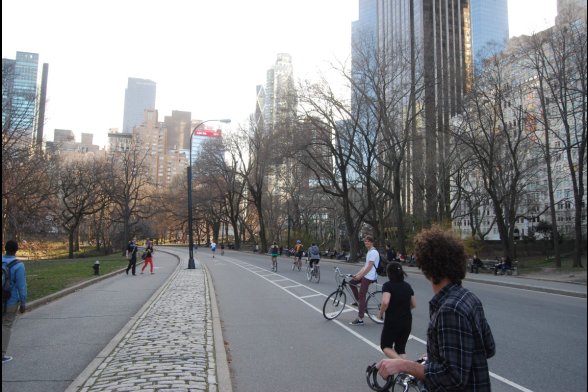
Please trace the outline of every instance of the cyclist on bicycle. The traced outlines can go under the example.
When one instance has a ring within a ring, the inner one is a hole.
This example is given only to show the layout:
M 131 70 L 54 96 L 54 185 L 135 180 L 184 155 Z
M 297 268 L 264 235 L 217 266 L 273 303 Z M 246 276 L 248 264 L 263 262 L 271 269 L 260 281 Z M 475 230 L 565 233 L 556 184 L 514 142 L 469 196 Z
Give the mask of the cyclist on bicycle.
M 367 234 L 364 238 L 364 243 L 368 251 L 366 255 L 366 260 L 363 268 L 355 274 L 350 282 L 350 286 L 353 292 L 358 309 L 358 317 L 353 321 L 349 323 L 355 326 L 364 324 L 363 318 L 366 310 L 366 295 L 369 285 L 377 281 L 377 274 L 376 270 L 380 261 L 379 253 L 373 244 L 374 238 Z M 359 293 L 357 287 L 359 284 Z
M 271 257 L 272 263 L 272 271 L 277 271 L 277 257 L 279 253 L 279 247 L 278 247 L 276 242 L 273 242 L 273 244 L 270 248 Z
M 310 268 L 313 269 L 313 264 L 319 265 L 318 264 L 320 260 L 320 251 L 318 246 L 314 243 L 313 242 L 311 246 L 308 250 L 309 256 L 309 260 Z
M 298 269 L 302 268 L 301 267 L 301 260 L 303 256 L 304 247 L 300 240 L 297 240 L 294 249 L 295 253 L 294 264 L 298 266 Z

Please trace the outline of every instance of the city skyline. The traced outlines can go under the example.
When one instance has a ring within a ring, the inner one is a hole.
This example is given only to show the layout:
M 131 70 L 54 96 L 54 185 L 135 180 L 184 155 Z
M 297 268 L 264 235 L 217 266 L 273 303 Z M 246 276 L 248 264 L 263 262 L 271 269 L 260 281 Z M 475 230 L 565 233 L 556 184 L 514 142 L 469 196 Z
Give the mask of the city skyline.
M 351 22 L 357 20 L 357 1 L 307 0 L 276 2 L 265 0 L 243 2 L 230 0 L 208 4 L 192 4 L 176 1 L 166 2 L 166 7 L 160 7 L 157 1 L 115 3 L 107 1 L 93 7 L 66 0 L 47 3 L 39 0 L 3 1 L 3 58 L 14 58 L 16 51 L 39 53 L 39 63 L 50 63 L 45 130 L 46 140 L 50 140 L 54 129 L 72 129 L 78 139 L 82 133 L 94 133 L 96 145 L 105 146 L 110 128 L 122 129 L 125 89 L 129 77 L 149 79 L 157 83 L 156 107 L 161 121 L 175 110 L 191 112 L 193 118 L 232 118 L 232 128 L 244 123 L 255 110 L 256 86 L 265 83 L 267 69 L 274 63 L 278 52 L 291 54 L 295 79 L 310 78 L 328 71 L 330 62 L 348 61 L 350 53 Z M 557 0 L 527 1 L 511 0 L 509 6 L 511 36 L 538 31 L 553 24 Z M 547 8 L 546 17 L 533 14 Z M 525 4 L 523 17 L 517 9 Z M 525 32 L 522 20 L 530 26 Z M 30 9 L 39 10 L 31 15 Z

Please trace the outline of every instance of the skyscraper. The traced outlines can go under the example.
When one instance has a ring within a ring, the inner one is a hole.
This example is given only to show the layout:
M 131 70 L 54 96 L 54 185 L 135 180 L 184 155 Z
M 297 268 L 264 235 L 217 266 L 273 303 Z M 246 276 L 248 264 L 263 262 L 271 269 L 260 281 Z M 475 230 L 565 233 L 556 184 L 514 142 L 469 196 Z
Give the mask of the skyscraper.
M 123 124 L 123 133 L 131 133 L 134 127 L 142 124 L 144 119 L 144 110 L 155 110 L 156 88 L 156 83 L 150 80 L 144 79 L 132 78 L 128 77 L 128 85 L 125 91 L 125 102 Z
M 279 53 L 275 65 L 267 71 L 267 75 L 264 102 L 264 122 L 266 127 L 273 132 L 277 131 L 276 127 L 282 128 L 286 126 L 293 125 L 296 117 L 297 99 L 294 85 L 293 68 L 291 56 L 285 53 Z
M 35 129 L 35 118 L 37 99 L 38 53 L 17 52 L 15 60 L 2 58 L 2 113 L 3 129 L 9 128 L 13 130 L 26 131 L 31 138 Z
M 412 190 L 407 208 L 412 211 L 418 221 L 442 220 L 449 206 L 449 193 L 448 178 L 444 177 L 447 163 L 446 157 L 449 146 L 449 134 L 450 118 L 460 110 L 462 98 L 470 83 L 473 72 L 471 45 L 470 0 L 441 1 L 433 0 L 361 0 L 360 17 L 366 19 L 354 23 L 358 31 L 360 25 L 362 31 L 375 31 L 375 48 L 389 58 L 400 59 L 407 63 L 395 66 L 393 71 L 402 74 L 394 80 L 399 85 L 394 87 L 404 89 L 408 86 L 414 91 L 423 91 L 421 98 L 416 98 L 415 94 L 405 94 L 411 101 L 405 103 L 405 108 L 423 108 L 419 118 L 414 124 L 410 155 L 414 157 L 410 165 Z M 360 37 L 352 37 L 354 43 L 366 41 Z M 372 30 L 368 26 L 375 23 Z
M 507 43 L 509 38 L 508 13 L 508 0 L 470 0 L 471 4 L 472 49 L 472 53 L 474 57 L 474 64 L 478 64 L 484 59 L 505 49 Z

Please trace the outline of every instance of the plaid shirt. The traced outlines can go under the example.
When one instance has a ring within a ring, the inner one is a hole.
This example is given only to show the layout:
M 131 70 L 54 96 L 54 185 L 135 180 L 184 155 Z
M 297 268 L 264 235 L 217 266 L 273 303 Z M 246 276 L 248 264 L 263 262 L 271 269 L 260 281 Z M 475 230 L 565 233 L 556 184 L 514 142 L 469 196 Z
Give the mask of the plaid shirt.
M 472 293 L 459 284 L 451 283 L 444 287 L 430 302 L 430 322 L 427 334 L 427 352 L 428 358 L 425 367 L 425 381 L 429 391 L 490 391 L 491 387 L 487 359 L 495 355 L 495 345 L 492 333 L 485 317 L 482 305 L 479 299 Z

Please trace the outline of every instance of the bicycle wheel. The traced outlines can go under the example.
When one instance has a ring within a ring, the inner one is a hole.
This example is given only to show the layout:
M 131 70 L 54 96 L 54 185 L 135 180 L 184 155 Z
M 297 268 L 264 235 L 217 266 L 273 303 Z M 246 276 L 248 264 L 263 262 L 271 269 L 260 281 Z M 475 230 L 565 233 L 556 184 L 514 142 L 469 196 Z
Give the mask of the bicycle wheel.
M 345 307 L 346 303 L 346 295 L 344 291 L 340 290 L 336 290 L 336 291 L 329 295 L 325 301 L 323 308 L 323 315 L 327 320 L 331 320 L 337 318 L 343 311 Z
M 318 265 L 316 266 L 316 270 L 315 277 L 316 283 L 319 283 L 320 281 L 320 269 Z
M 382 291 L 377 291 L 370 293 L 366 301 L 366 312 L 369 318 L 374 322 L 378 324 L 383 324 L 384 320 L 378 318 L 379 311 L 382 298 Z
M 310 267 L 308 266 L 307 265 L 306 273 L 307 279 L 308 281 L 312 281 L 312 271 Z

